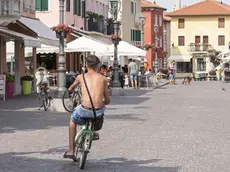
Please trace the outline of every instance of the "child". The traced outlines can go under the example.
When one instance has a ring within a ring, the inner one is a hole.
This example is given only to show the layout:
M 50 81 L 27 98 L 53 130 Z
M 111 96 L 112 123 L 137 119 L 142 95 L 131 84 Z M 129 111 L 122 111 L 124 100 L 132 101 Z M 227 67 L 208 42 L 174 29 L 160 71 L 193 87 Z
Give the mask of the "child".
M 129 79 L 127 73 L 125 76 L 125 85 L 124 83 L 125 87 L 129 87 Z

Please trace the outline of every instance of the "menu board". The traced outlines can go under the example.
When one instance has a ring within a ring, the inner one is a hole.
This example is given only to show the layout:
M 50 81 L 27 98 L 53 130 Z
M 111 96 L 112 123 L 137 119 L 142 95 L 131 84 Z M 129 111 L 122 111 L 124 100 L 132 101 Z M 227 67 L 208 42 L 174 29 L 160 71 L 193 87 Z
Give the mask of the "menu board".
M 3 97 L 4 102 L 5 100 L 6 95 L 5 97 L 5 91 L 6 79 L 5 75 L 0 75 L 0 96 Z

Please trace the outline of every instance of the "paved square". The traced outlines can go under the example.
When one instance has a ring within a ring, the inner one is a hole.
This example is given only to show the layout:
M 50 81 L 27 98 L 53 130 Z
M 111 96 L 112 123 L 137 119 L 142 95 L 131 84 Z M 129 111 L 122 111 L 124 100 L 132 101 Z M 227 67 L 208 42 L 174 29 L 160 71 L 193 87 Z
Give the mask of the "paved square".
M 230 145 L 230 84 L 225 84 L 217 82 L 194 82 L 189 86 L 176 85 L 166 87 L 152 91 L 142 90 L 143 91 L 128 90 L 128 96 L 122 97 L 112 97 L 112 103 L 107 109 L 105 123 L 103 129 L 100 133 L 101 137 L 99 141 L 94 142 L 86 164 L 85 171 L 98 172 L 212 172 L 228 172 L 230 168 Z M 0 102 L 0 172 L 74 172 L 79 171 L 78 164 L 61 158 L 67 147 L 68 135 L 68 126 L 69 114 L 37 111 L 37 102 L 34 96 L 26 97 L 17 97 L 6 102 Z

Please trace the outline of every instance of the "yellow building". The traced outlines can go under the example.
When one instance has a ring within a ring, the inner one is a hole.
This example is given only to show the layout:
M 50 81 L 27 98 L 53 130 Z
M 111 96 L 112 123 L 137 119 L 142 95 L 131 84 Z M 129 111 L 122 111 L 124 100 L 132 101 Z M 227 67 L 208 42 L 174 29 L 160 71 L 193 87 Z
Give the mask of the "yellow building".
M 171 55 L 167 61 L 176 61 L 176 68 L 177 76 L 184 76 L 189 74 L 187 73 L 202 73 L 207 74 L 211 70 L 210 66 L 209 54 L 212 50 L 221 51 L 222 53 L 226 53 L 229 51 L 230 31 L 230 6 L 226 4 L 212 0 L 204 0 L 188 7 L 182 8 L 177 10 L 167 14 L 167 15 L 171 17 Z

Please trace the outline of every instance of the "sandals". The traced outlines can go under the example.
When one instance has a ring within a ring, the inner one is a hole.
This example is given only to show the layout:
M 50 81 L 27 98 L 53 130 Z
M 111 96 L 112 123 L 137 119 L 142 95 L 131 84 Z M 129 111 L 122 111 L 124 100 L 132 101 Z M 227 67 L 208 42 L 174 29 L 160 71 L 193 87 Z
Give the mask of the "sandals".
M 99 140 L 100 139 L 99 134 L 100 133 L 94 133 L 93 136 L 93 140 Z
M 68 151 L 66 151 L 63 156 L 63 158 L 71 159 L 75 161 L 77 161 L 77 158 L 73 155 L 67 155 Z

